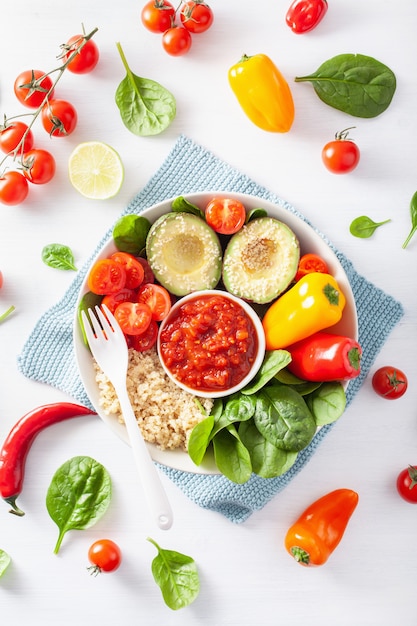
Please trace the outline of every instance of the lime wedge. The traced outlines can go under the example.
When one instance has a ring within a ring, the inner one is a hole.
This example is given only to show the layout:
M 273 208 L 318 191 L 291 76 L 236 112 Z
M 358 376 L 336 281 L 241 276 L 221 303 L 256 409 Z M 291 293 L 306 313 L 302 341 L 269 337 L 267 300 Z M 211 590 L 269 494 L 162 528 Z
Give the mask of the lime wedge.
M 70 181 L 76 190 L 84 196 L 93 199 L 107 199 L 115 196 L 119 191 L 122 185 L 124 177 L 124 170 L 122 162 L 118 153 L 111 147 L 104 143 L 96 141 L 80 143 L 73 151 L 69 158 L 68 168 Z

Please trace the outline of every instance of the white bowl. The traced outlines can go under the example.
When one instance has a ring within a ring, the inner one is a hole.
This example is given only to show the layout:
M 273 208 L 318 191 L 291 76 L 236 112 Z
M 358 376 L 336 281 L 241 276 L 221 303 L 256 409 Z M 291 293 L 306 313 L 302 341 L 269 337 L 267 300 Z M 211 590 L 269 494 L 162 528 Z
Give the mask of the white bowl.
M 346 304 L 341 321 L 331 329 L 335 332 L 347 335 L 357 340 L 358 336 L 358 323 L 355 303 L 351 287 L 345 272 L 336 255 L 321 236 L 303 220 L 283 207 L 251 195 L 237 193 L 213 191 L 209 192 L 190 194 L 185 196 L 188 201 L 202 208 L 215 196 L 231 197 L 240 200 L 248 211 L 257 208 L 262 208 L 267 211 L 268 215 L 284 222 L 295 232 L 300 244 L 300 253 L 312 252 L 321 256 L 327 263 L 330 273 L 334 276 L 346 298 Z M 74 321 L 74 349 L 81 379 L 88 395 L 96 411 L 106 425 L 110 427 L 114 433 L 128 444 L 128 438 L 125 426 L 119 422 L 115 416 L 105 414 L 99 403 L 99 389 L 95 379 L 95 374 L 92 357 L 84 342 L 77 318 L 78 312 L 78 304 L 83 296 L 88 290 L 86 277 L 81 287 L 76 307 Z M 155 461 L 172 468 L 197 473 L 208 474 L 215 474 L 219 473 L 213 462 L 208 462 L 197 467 L 185 452 L 179 450 L 175 451 L 163 451 L 152 444 L 148 444 L 152 457 Z M 170 211 L 173 197 L 155 205 L 140 213 L 152 222 L 162 215 Z M 111 239 L 102 249 L 93 262 L 99 258 L 105 258 L 117 250 Z
M 157 345 L 158 353 L 162 367 L 171 380 L 182 389 L 190 393 L 203 398 L 216 398 L 225 397 L 237 392 L 250 382 L 261 367 L 265 353 L 265 336 L 261 320 L 255 311 L 248 303 L 237 297 L 227 292 L 218 290 L 207 290 L 191 293 L 183 297 L 173 305 L 168 315 L 161 324 L 159 331 Z M 256 336 L 256 342 L 257 346 L 255 359 L 248 373 L 234 386 L 219 390 L 209 391 L 205 391 L 196 387 L 191 387 L 178 380 L 166 364 L 161 353 L 161 334 L 167 325 L 178 313 L 185 303 L 189 302 L 201 297 L 213 296 L 213 295 L 222 297 L 238 305 L 246 314 L 252 322 Z

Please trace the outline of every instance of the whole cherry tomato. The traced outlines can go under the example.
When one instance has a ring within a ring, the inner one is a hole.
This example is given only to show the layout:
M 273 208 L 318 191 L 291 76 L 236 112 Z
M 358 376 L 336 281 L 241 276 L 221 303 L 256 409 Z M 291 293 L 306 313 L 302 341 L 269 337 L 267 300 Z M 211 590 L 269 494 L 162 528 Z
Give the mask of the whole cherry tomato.
M 76 110 L 72 104 L 67 101 L 59 99 L 51 99 L 43 106 L 41 116 L 43 126 L 50 135 L 59 137 L 69 135 L 75 130 L 78 119 Z
M 0 149 L 7 154 L 13 152 L 18 146 L 19 148 L 19 153 L 24 153 L 32 149 L 34 142 L 34 137 L 32 132 L 25 123 L 18 121 L 12 121 L 11 123 L 6 123 L 0 132 Z M 24 142 L 19 147 L 19 144 L 22 142 L 24 136 Z
M 351 129 L 349 128 L 335 134 L 335 139 L 327 143 L 322 150 L 322 159 L 325 166 L 330 172 L 337 174 L 344 174 L 353 171 L 358 165 L 360 158 L 360 151 L 356 143 L 348 138 L 348 131 Z
M 50 77 L 40 70 L 28 70 L 21 73 L 16 79 L 14 85 L 14 91 L 17 98 L 23 105 L 33 108 L 38 108 L 43 102 L 47 94 L 49 98 L 53 98 L 53 83 Z
M 402 470 L 398 475 L 396 484 L 398 492 L 402 498 L 408 502 L 412 503 L 417 504 L 417 466 L 413 466 L 409 465 L 408 468 Z
M 323 18 L 326 13 L 328 8 L 328 4 L 326 0 L 294 0 L 294 1 L 289 8 L 286 15 L 286 22 L 295 34 L 302 34 L 310 31 L 316 27 Z
M 7 205 L 17 205 L 23 202 L 27 197 L 29 189 L 27 180 L 25 176 L 19 172 L 12 170 L 4 173 L 0 178 L 0 202 Z
M 180 19 L 184 27 L 192 33 L 195 34 L 204 32 L 210 28 L 214 19 L 213 11 L 203 0 L 192 0 L 183 3 L 180 13 Z
M 183 27 L 173 26 L 164 32 L 162 38 L 162 44 L 165 51 L 172 56 L 179 56 L 188 52 L 191 47 L 192 41 L 192 37 L 189 30 Z
M 42 149 L 32 149 L 24 155 L 24 158 L 22 162 L 24 175 L 29 181 L 35 184 L 44 184 L 50 181 L 54 177 L 56 169 L 56 163 L 54 158 L 50 152 Z
M 404 395 L 408 386 L 408 381 L 406 375 L 400 369 L 390 366 L 383 366 L 375 372 L 372 378 L 372 387 L 376 393 L 386 399 L 394 400 Z
M 99 50 L 95 42 L 90 38 L 83 46 L 81 50 L 76 55 L 67 65 L 67 69 L 73 73 L 78 74 L 83 74 L 91 72 L 96 66 L 99 60 Z M 64 46 L 68 51 L 64 58 L 67 60 L 84 43 L 85 39 L 83 35 L 73 35 Z
M 1 271 L 0 272 L 0 290 L 3 285 L 3 275 Z
M 162 33 L 169 29 L 174 24 L 175 18 L 175 10 L 173 5 L 166 0 L 151 0 L 146 3 L 141 12 L 141 19 L 144 26 L 150 31 L 154 33 Z
M 121 563 L 122 559 L 122 554 L 118 545 L 110 539 L 100 539 L 93 543 L 88 550 L 88 558 L 92 566 L 87 569 L 93 575 L 97 575 L 100 573 L 109 573 L 117 570 Z
M 205 209 L 205 217 L 206 221 L 214 231 L 220 234 L 225 234 L 230 235 L 235 233 L 243 227 L 246 217 L 246 213 L 244 205 L 238 200 L 227 198 L 215 197 L 207 205 Z

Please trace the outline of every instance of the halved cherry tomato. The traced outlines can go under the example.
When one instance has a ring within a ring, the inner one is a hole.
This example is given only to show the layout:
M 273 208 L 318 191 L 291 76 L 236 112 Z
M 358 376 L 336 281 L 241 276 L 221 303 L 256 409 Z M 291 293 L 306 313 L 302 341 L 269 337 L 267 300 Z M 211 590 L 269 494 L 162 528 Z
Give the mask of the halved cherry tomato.
M 372 378 L 372 387 L 376 393 L 386 399 L 390 399 L 391 400 L 396 399 L 404 395 L 408 386 L 408 381 L 406 375 L 400 369 L 390 366 L 383 366 L 375 372 Z
M 42 149 L 33 149 L 25 154 L 22 162 L 24 175 L 28 180 L 34 184 L 44 184 L 50 181 L 54 177 L 56 168 L 56 163 L 54 158 L 50 152 Z
M 204 32 L 209 29 L 213 22 L 214 18 L 213 11 L 206 3 L 201 0 L 193 1 L 195 0 L 191 0 L 183 3 L 180 12 L 180 19 L 184 27 L 187 28 L 190 32 L 195 34 Z
M 114 312 L 114 316 L 119 324 L 125 335 L 139 335 L 145 332 L 148 328 L 152 319 L 152 313 L 149 307 L 145 303 L 139 302 L 134 303 L 130 302 L 123 302 L 117 306 Z
M 319 255 L 312 253 L 306 253 L 300 258 L 297 273 L 295 277 L 295 281 L 299 280 L 304 276 L 309 273 L 315 272 L 324 273 L 329 273 L 328 267 L 326 263 Z
M 92 575 L 96 575 L 102 572 L 107 573 L 115 571 L 120 566 L 122 559 L 122 554 L 118 545 L 110 539 L 100 539 L 91 545 L 88 551 L 88 558 L 93 567 L 88 567 L 88 569 Z
M 14 170 L 5 172 L 0 178 L 0 202 L 7 205 L 17 205 L 23 202 L 27 197 L 29 190 L 28 182 L 24 175 Z
M 158 284 L 148 283 L 141 286 L 136 297 L 138 302 L 144 302 L 148 305 L 152 312 L 152 318 L 156 321 L 162 321 L 168 314 L 171 308 L 171 298 L 169 292 L 162 286 Z
M 111 313 L 113 313 L 118 305 L 123 302 L 134 302 L 136 298 L 136 291 L 128 288 L 124 288 L 117 292 L 117 293 L 105 295 L 101 303 L 107 306 Z
M 32 132 L 25 123 L 18 121 L 13 121 L 4 125 L 0 133 L 0 149 L 7 154 L 15 150 L 19 146 L 19 153 L 25 153 L 32 149 L 34 142 L 34 137 Z M 25 136 L 24 141 L 20 147 L 19 145 L 23 138 L 24 134 Z
M 163 34 L 162 39 L 162 45 L 165 51 L 172 56 L 179 56 L 188 52 L 192 44 L 192 37 L 188 29 L 174 25 L 166 30 Z
M 99 259 L 93 266 L 88 275 L 87 284 L 90 291 L 98 295 L 105 295 L 117 293 L 124 288 L 126 280 L 126 273 L 124 267 L 119 263 L 111 259 Z
M 152 348 L 155 344 L 157 340 L 158 335 L 159 327 L 156 321 L 152 319 L 146 331 L 139 335 L 127 336 L 128 346 L 134 349 L 139 352 L 143 352 L 148 350 Z
M 45 129 L 51 136 L 58 137 L 70 135 L 76 128 L 78 118 L 76 110 L 70 102 L 59 99 L 51 99 L 42 107 L 41 117 L 43 126 Z
M 241 229 L 245 222 L 246 216 L 245 206 L 240 201 L 229 198 L 215 197 L 207 205 L 205 211 L 205 217 L 207 222 L 217 233 L 229 235 L 235 233 Z
M 19 102 L 28 107 L 37 108 L 43 103 L 47 94 L 49 98 L 53 98 L 53 90 L 51 90 L 53 83 L 50 77 L 40 70 L 28 70 L 21 73 L 16 79 L 14 85 L 14 91 Z
M 398 492 L 403 499 L 410 503 L 417 504 L 417 466 L 408 465 L 408 468 L 404 469 L 399 473 L 396 484 Z
M 95 42 L 90 38 L 83 46 L 82 48 L 67 65 L 67 69 L 72 72 L 78 74 L 90 73 L 96 66 L 99 60 L 99 50 Z M 68 51 L 65 57 L 66 60 L 73 55 L 74 52 L 80 48 L 81 44 L 83 44 L 85 40 L 84 35 L 75 35 L 70 38 L 64 48 Z
M 119 251 L 112 254 L 110 258 L 123 266 L 126 273 L 126 278 L 125 287 L 129 289 L 135 289 L 142 284 L 144 277 L 144 270 L 142 264 L 137 260 L 138 259 L 131 254 Z

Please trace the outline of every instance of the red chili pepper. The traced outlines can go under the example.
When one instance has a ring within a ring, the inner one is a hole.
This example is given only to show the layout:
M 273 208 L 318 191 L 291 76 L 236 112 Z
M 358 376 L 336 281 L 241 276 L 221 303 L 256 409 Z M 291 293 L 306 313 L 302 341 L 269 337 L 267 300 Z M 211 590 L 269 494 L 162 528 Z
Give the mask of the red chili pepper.
M 23 485 L 26 459 L 31 446 L 37 435 L 46 427 L 71 418 L 86 415 L 95 415 L 94 411 L 84 406 L 72 403 L 65 403 L 61 402 L 41 406 L 24 415 L 14 426 L 7 437 L 0 452 L 0 495 L 12 508 L 9 512 L 22 517 L 25 513 L 16 506 L 16 499 L 21 492 Z
M 286 22 L 295 34 L 302 34 L 308 32 L 316 27 L 323 18 L 327 11 L 328 5 L 326 0 L 294 0 L 294 1 L 289 8 L 286 15 Z
M 291 353 L 292 360 L 288 367 L 291 373 L 304 380 L 319 382 L 348 380 L 358 376 L 360 372 L 360 365 L 362 350 L 358 342 L 348 337 L 320 331 L 291 345 L 286 349 Z
M 338 489 L 327 494 L 312 503 L 301 515 L 289 529 L 285 538 L 285 546 L 290 555 L 294 557 L 296 561 L 305 566 L 321 565 L 325 563 L 342 539 L 348 523 L 358 503 L 359 496 L 356 492 L 349 489 Z

